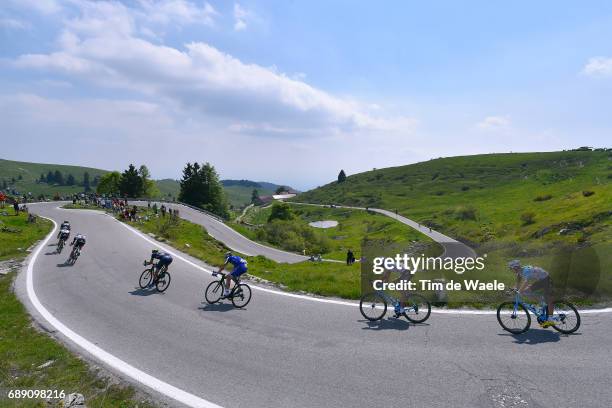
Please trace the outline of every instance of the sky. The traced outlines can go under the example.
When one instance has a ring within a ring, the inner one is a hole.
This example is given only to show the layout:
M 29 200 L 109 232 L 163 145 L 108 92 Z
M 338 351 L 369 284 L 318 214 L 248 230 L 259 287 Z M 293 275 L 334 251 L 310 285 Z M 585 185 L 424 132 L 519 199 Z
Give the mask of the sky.
M 450 156 L 496 152 L 549 151 L 588 146 L 612 148 L 612 2 L 520 1 L 509 2 L 471 1 L 243 1 L 133 0 L 129 1 L 41 0 L 5 0 L 0 3 L 0 159 L 79 165 L 122 170 L 131 163 L 148 165 L 154 178 L 180 178 L 185 162 L 211 162 L 223 178 L 270 181 L 304 190 L 333 181 L 341 168 L 348 174 Z

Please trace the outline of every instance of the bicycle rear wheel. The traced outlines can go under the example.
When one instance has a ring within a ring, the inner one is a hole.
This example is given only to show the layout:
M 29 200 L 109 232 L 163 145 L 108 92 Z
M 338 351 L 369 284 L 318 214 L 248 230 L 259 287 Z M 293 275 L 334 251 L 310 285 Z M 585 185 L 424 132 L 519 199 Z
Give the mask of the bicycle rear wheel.
M 169 273 L 170 272 L 163 272 L 156 282 L 156 287 L 159 293 L 160 292 L 164 292 L 169 286 L 171 281 L 171 277 Z
M 224 288 L 223 283 L 222 285 L 222 280 L 217 280 L 219 281 L 214 281 L 209 284 L 206 288 L 205 293 L 205 298 L 208 303 L 211 304 L 217 303 L 221 298 L 223 294 Z
M 381 319 L 385 316 L 387 309 L 387 303 L 383 297 L 379 293 L 374 292 L 363 295 L 360 300 L 360 311 L 364 318 L 370 321 L 376 321 Z
M 242 283 L 235 287 L 232 294 L 231 299 L 232 304 L 237 308 L 242 308 L 246 306 L 249 302 L 251 298 L 251 291 L 250 287 L 246 284 Z
M 497 310 L 497 320 L 503 329 L 513 334 L 520 334 L 525 332 L 529 329 L 531 322 L 531 318 L 525 306 L 521 304 L 516 305 L 516 302 L 505 302 L 500 304 Z M 515 311 L 515 305 L 517 306 Z
M 62 239 L 60 239 L 57 245 L 57 253 L 61 253 L 64 245 L 64 240 Z
M 554 302 L 554 311 L 553 318 L 560 320 L 552 328 L 564 334 L 569 334 L 577 331 L 580 326 L 581 320 L 580 316 L 576 308 L 571 303 L 563 301 Z
M 404 302 L 406 311 L 404 315 L 408 320 L 414 323 L 422 323 L 427 320 L 430 316 L 431 312 L 431 305 L 429 301 L 423 296 L 418 294 L 409 294 Z
M 148 269 L 144 270 L 140 276 L 139 281 L 139 285 L 141 289 L 144 289 L 148 287 L 151 283 L 152 279 L 152 269 Z

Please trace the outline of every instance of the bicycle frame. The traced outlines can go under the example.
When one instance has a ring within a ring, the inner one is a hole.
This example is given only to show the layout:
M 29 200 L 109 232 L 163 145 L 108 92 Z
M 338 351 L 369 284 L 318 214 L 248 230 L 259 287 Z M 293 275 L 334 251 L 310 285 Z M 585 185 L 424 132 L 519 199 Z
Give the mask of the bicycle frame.
M 379 294 L 383 299 L 394 307 L 401 304 L 401 301 L 383 291 L 379 290 L 375 290 L 375 293 Z M 405 309 L 412 310 L 416 310 L 416 307 L 413 305 L 409 305 L 405 307 L 407 308 Z
M 519 305 L 523 305 L 528 311 L 535 315 L 538 320 L 540 320 L 546 316 L 545 312 L 547 305 L 541 305 L 542 312 L 538 311 L 538 308 L 534 304 L 523 302 L 523 301 L 519 292 L 516 292 L 515 295 L 514 305 L 514 309 L 513 313 L 516 314 L 518 311 Z

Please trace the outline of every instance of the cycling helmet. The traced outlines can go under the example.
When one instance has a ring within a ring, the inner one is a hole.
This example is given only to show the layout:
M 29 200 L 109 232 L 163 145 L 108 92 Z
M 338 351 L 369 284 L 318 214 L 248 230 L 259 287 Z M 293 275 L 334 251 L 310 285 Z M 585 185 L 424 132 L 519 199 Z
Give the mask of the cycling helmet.
M 510 261 L 508 264 L 508 268 L 513 269 L 519 268 L 521 265 L 520 261 L 515 259 L 515 260 Z
M 225 258 L 228 258 L 233 255 L 231 252 L 227 252 L 225 255 Z
M 152 254 L 156 254 L 160 251 L 157 249 L 153 249 L 152 252 Z

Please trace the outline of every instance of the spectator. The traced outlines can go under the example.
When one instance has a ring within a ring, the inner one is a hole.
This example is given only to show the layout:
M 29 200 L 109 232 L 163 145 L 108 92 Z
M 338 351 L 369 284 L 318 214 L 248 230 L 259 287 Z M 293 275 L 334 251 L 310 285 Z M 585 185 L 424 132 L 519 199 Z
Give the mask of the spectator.
M 346 264 L 350 266 L 351 265 L 355 262 L 355 257 L 353 252 L 351 248 L 347 251 L 346 260 Z
M 13 204 L 14 212 L 15 210 L 15 215 L 17 216 L 19 212 L 19 205 L 17 200 L 15 200 Z

